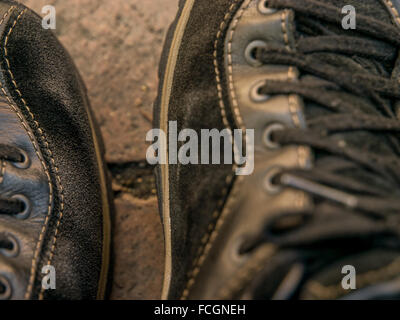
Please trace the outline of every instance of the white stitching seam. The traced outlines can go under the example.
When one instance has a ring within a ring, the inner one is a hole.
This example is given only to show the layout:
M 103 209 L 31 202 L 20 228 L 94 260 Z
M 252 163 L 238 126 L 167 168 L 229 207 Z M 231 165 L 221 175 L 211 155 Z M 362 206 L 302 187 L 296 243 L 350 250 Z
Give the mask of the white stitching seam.
M 3 94 L 7 100 L 10 107 L 15 112 L 19 119 L 22 125 L 26 131 L 34 147 L 36 155 L 37 155 L 45 172 L 48 181 L 49 191 L 49 196 L 47 214 L 46 219 L 43 225 L 39 238 L 37 242 L 35 251 L 33 255 L 30 274 L 29 283 L 25 295 L 26 300 L 30 296 L 35 273 L 36 269 L 36 263 L 38 256 L 39 251 L 44 235 L 46 228 L 46 222 L 50 216 L 51 210 L 51 206 L 53 197 L 51 181 L 48 169 L 39 150 L 37 143 L 30 130 L 29 131 L 29 127 L 25 121 L 23 116 L 19 109 L 13 104 L 10 98 L 0 82 L 0 87 Z M 7 16 L 17 7 L 11 6 L 5 14 L 0 22 L 0 25 L 2 25 Z M 7 53 L 6 50 L 6 41 L 4 47 L 5 57 Z M 7 66 L 9 64 L 7 57 Z
M 233 166 L 232 172 L 226 179 L 225 187 L 223 190 L 223 195 L 217 204 L 218 209 L 214 211 L 212 218 L 212 222 L 209 224 L 207 232 L 201 240 L 201 245 L 198 250 L 193 265 L 191 272 L 189 272 L 189 279 L 182 295 L 181 299 L 184 300 L 188 298 L 191 289 L 195 283 L 196 279 L 205 260 L 211 248 L 211 246 L 218 232 L 218 230 L 223 223 L 225 214 L 224 212 L 220 213 L 220 209 L 223 205 L 224 199 L 232 182 L 235 175 L 236 166 Z M 229 124 L 226 115 L 222 92 L 221 79 L 217 61 L 218 55 L 218 48 L 220 39 L 233 10 L 239 0 L 235 0 L 231 5 L 220 26 L 214 44 L 214 63 L 219 101 L 220 110 L 224 126 L 229 129 Z M 222 210 L 226 211 L 226 209 Z
M 14 21 L 5 39 L 4 46 L 4 54 L 8 69 L 7 71 L 10 76 L 15 89 L 29 114 L 39 133 L 43 142 L 46 146 L 46 150 L 54 167 L 56 173 L 55 176 L 60 189 L 60 211 L 52 246 L 50 252 L 48 263 L 50 265 L 53 257 L 57 238 L 58 230 L 63 215 L 64 203 L 64 199 L 63 188 L 61 184 L 61 180 L 58 173 L 58 168 L 55 163 L 53 155 L 43 131 L 35 118 L 21 92 L 18 88 L 15 78 L 11 70 L 10 63 L 8 57 L 7 46 L 10 36 L 16 25 L 26 11 L 28 9 L 24 9 Z M 37 245 L 34 257 L 32 261 L 31 273 L 29 283 L 25 295 L 25 299 L 29 299 L 32 293 L 37 267 L 37 259 L 39 255 L 40 249 L 43 242 L 45 233 L 47 228 L 51 213 L 51 207 L 53 196 L 53 191 L 50 175 L 42 157 L 40 156 L 41 161 L 46 171 L 46 174 L 49 182 L 50 194 L 48 213 L 45 220 Z M 43 287 L 38 299 L 43 299 Z M 6 93 L 3 87 L 2 89 L 3 93 Z
M 243 119 L 240 112 L 236 95 L 235 86 L 234 88 L 233 71 L 232 48 L 233 38 L 238 24 L 242 18 L 244 13 L 250 6 L 251 2 L 245 7 L 241 8 L 237 15 L 236 19 L 233 21 L 231 29 L 229 36 L 228 47 L 228 84 L 232 100 L 233 111 L 238 127 L 245 133 L 245 129 Z
M 181 299 L 187 299 L 191 288 L 195 284 L 196 278 L 211 248 L 213 243 L 217 237 L 220 229 L 224 223 L 225 218 L 229 215 L 230 206 L 227 206 L 220 215 L 218 210 L 214 214 L 213 219 L 217 219 L 216 222 L 209 225 L 209 232 L 202 238 L 202 245 L 199 249 L 198 254 L 199 258 L 195 260 L 194 267 L 192 271 L 189 275 L 190 278 L 184 291 Z M 233 38 L 238 24 L 246 10 L 250 7 L 251 1 L 249 4 L 239 10 L 235 19 L 232 24 L 231 30 L 229 35 L 228 48 L 228 76 L 230 93 L 232 98 L 232 105 L 235 119 L 239 128 L 245 131 L 243 120 L 241 116 L 239 108 L 233 81 L 233 71 L 232 46 Z M 219 43 L 222 33 L 235 6 L 236 2 L 230 6 L 229 13 L 225 15 L 224 20 L 221 24 L 216 39 L 214 47 L 214 63 L 217 83 L 217 87 L 219 99 L 219 103 L 224 124 L 228 129 L 229 127 L 222 95 L 222 91 L 220 73 L 218 68 L 217 51 Z M 286 15 L 284 11 L 282 27 L 284 28 L 283 33 L 286 29 L 285 20 Z M 227 183 L 231 183 L 234 176 L 234 172 L 232 175 L 227 177 Z M 290 79 L 294 73 L 289 67 L 288 76 Z M 289 45 L 288 36 L 284 37 L 285 42 Z M 223 205 L 223 200 L 221 200 L 219 205 Z M 233 169 L 235 171 L 235 165 Z

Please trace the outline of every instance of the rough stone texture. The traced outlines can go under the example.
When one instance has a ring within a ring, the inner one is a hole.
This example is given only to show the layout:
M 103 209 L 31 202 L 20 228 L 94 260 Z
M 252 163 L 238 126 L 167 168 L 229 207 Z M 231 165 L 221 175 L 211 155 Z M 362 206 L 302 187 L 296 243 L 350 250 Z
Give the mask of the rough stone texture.
M 73 57 L 78 66 L 88 88 L 92 106 L 100 123 L 107 147 L 107 159 L 112 162 L 125 162 L 143 159 L 146 146 L 145 139 L 146 132 L 151 128 L 152 110 L 157 84 L 157 70 L 159 58 L 166 29 L 174 17 L 177 7 L 177 0 L 27 0 L 21 1 L 40 13 L 44 5 L 54 5 L 57 12 L 57 26 L 56 33 Z
M 116 220 L 114 241 L 115 247 L 115 257 L 113 289 L 112 299 L 159 299 L 162 280 L 163 264 L 162 258 L 164 254 L 163 248 L 160 244 L 163 238 L 162 231 L 158 218 L 153 215 L 157 210 L 157 202 L 152 198 L 145 200 L 140 200 L 126 193 L 116 199 L 115 203 L 118 213 Z
M 152 104 L 156 95 L 158 62 L 166 29 L 175 16 L 178 0 L 22 0 L 21 2 L 32 8 L 40 14 L 44 5 L 54 5 L 57 12 L 57 27 L 55 31 L 61 41 L 73 57 L 87 85 L 91 103 L 101 127 L 107 150 L 107 161 L 115 164 L 144 161 L 146 148 L 145 134 L 151 128 L 152 114 Z M 162 278 L 163 258 L 162 232 L 158 215 L 156 198 L 152 195 L 145 200 L 135 197 L 139 194 L 114 182 L 116 194 L 116 224 L 114 236 L 115 257 L 112 299 L 132 299 L 159 298 Z

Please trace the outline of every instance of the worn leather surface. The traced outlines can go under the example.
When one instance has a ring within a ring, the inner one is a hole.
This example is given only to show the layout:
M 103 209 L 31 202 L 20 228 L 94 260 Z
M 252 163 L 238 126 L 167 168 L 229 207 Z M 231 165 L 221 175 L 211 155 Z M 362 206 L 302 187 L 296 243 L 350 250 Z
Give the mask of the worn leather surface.
M 195 1 L 193 9 L 188 21 L 177 61 L 169 108 L 168 117 L 170 121 L 178 121 L 178 132 L 184 128 L 191 128 L 198 132 L 202 129 L 224 129 L 219 106 L 219 102 L 213 55 L 215 37 L 226 14 L 232 4 L 240 5 L 240 1 L 217 0 L 211 6 L 207 1 Z M 170 194 L 162 196 L 170 198 L 171 208 L 172 237 L 173 255 L 171 288 L 169 294 L 169 299 L 179 299 L 186 288 L 202 245 L 202 239 L 207 232 L 210 224 L 214 223 L 229 189 L 230 184 L 227 179 L 232 171 L 232 165 L 169 165 L 170 175 Z M 160 93 L 163 85 L 168 55 L 176 23 L 176 20 L 169 32 L 160 67 Z M 161 94 L 159 94 L 155 110 L 155 127 L 159 127 L 159 108 Z M 180 1 L 180 8 L 181 12 L 186 1 Z M 159 193 L 164 193 L 159 183 Z M 204 25 L 204 17 L 208 18 Z
M 1 67 L 0 80 L 4 89 L 4 94 L 21 114 L 38 145 L 45 164 L 41 171 L 34 156 L 32 156 L 33 167 L 22 175 L 13 170 L 8 163 L 2 191 L 11 192 L 28 192 L 34 205 L 34 211 L 30 221 L 15 224 L 15 228 L 25 231 L 17 236 L 22 246 L 19 260 L 8 260 L 9 275 L 13 274 L 14 298 L 23 298 L 42 299 L 96 299 L 102 260 L 103 225 L 102 193 L 100 189 L 99 166 L 88 116 L 88 104 L 85 89 L 71 59 L 50 30 L 42 29 L 41 18 L 25 7 L 11 1 L 0 1 L 0 9 L 2 14 L 0 63 Z M 17 116 L 7 111 L 7 104 L 2 102 L 1 114 L 6 126 L 2 122 L 2 129 L 8 126 L 15 137 L 5 133 L 1 135 L 2 142 L 10 139 L 24 147 L 32 154 L 32 147 L 26 137 L 26 131 L 16 123 Z M 47 264 L 54 266 L 56 271 L 56 290 L 42 290 L 41 282 L 43 275 L 40 270 Z M 43 211 L 50 187 L 45 187 L 49 182 L 52 189 L 52 208 L 48 214 L 48 219 L 43 219 L 47 213 Z M 43 232 L 36 260 L 32 263 L 33 249 L 39 240 L 38 229 Z M 0 222 L 1 228 L 14 228 Z M 14 178 L 15 183 L 10 184 Z

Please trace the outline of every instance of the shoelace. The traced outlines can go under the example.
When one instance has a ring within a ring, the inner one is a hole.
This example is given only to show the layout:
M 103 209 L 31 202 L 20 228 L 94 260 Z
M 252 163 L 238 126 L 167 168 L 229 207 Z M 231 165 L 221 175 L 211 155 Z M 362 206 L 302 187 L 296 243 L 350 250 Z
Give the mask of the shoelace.
M 265 2 L 269 8 L 282 9 L 292 9 L 296 15 L 298 37 L 295 51 L 274 47 L 261 47 L 256 49 L 255 58 L 264 64 L 288 65 L 297 67 L 302 76 L 298 81 L 267 81 L 257 90 L 260 95 L 296 94 L 304 99 L 306 107 L 314 110 L 313 117 L 307 117 L 307 129 L 280 129 L 273 132 L 270 140 L 279 145 L 302 145 L 311 147 L 316 155 L 315 166 L 309 170 L 281 168 L 271 180 L 276 186 L 289 187 L 302 190 L 314 196 L 315 205 L 311 211 L 279 214 L 268 221 L 263 233 L 249 240 L 242 248 L 242 253 L 247 253 L 264 243 L 273 243 L 282 248 L 299 250 L 300 261 L 314 262 L 314 269 L 353 252 L 359 252 L 373 248 L 400 248 L 400 145 L 399 140 L 400 122 L 396 116 L 395 102 L 400 98 L 400 86 L 397 79 L 400 73 L 400 62 L 394 65 L 400 43 L 400 31 L 392 25 L 357 13 L 357 31 L 343 35 L 343 31 L 338 35 L 325 25 L 330 24 L 341 26 L 341 9 L 320 0 L 270 0 Z
M 15 199 L 2 197 L 0 195 L 0 215 L 7 215 L 14 216 L 19 214 L 24 211 L 25 205 L 26 204 L 16 197 Z M 19 149 L 15 147 L 2 144 L 0 144 L 0 159 L 5 161 L 9 161 L 15 163 L 20 163 L 24 161 L 24 157 Z M 0 233 L 0 249 L 11 250 L 13 246 L 12 240 L 11 242 L 6 235 Z

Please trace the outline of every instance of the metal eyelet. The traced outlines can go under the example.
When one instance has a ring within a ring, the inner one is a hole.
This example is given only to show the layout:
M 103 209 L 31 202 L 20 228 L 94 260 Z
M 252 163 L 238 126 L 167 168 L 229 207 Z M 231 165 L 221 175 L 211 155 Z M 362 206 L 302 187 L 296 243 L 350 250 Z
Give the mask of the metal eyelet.
M 267 45 L 268 44 L 264 41 L 260 40 L 255 40 L 248 44 L 248 46 L 246 47 L 244 55 L 245 55 L 245 58 L 248 64 L 254 67 L 259 67 L 263 65 L 260 61 L 256 59 L 255 54 L 255 50 L 258 48 L 266 47 Z
M 16 257 L 19 253 L 19 246 L 17 241 L 14 237 L 9 234 L 7 234 L 7 239 L 10 243 L 11 244 L 11 248 L 7 248 L 7 249 L 4 248 L 0 249 L 0 253 L 4 256 L 10 258 Z
M 278 149 L 282 146 L 280 144 L 273 141 L 272 138 L 272 134 L 277 131 L 286 129 L 285 128 L 285 126 L 283 124 L 279 123 L 275 123 L 268 125 L 263 134 L 263 142 L 268 149 Z
M 248 257 L 248 254 L 246 253 L 242 253 L 241 251 L 243 246 L 245 242 L 246 236 L 242 235 L 244 236 L 240 236 L 235 240 L 233 242 L 231 248 L 231 255 L 233 260 L 237 262 L 241 262 L 245 261 Z
M 30 164 L 31 164 L 30 159 L 28 155 L 25 151 L 21 149 L 20 152 L 23 158 L 23 161 L 19 162 L 12 162 L 12 165 L 17 168 L 21 169 L 25 169 L 29 168 Z
M 265 14 L 267 15 L 272 14 L 276 12 L 277 12 L 277 10 L 272 8 L 269 8 L 268 5 L 268 0 L 260 0 L 258 3 L 258 10 L 261 14 Z
M 261 88 L 267 83 L 264 81 L 258 81 L 258 82 L 254 84 L 250 91 L 250 99 L 254 102 L 259 103 L 268 101 L 270 98 L 270 96 L 268 95 L 261 94 L 260 92 Z
M 12 294 L 12 290 L 11 285 L 8 279 L 5 277 L 1 275 L 0 276 L 0 300 L 8 300 L 11 298 Z
M 264 184 L 264 189 L 270 194 L 275 195 L 282 191 L 283 187 L 280 185 L 278 185 L 273 181 L 276 177 L 278 175 L 283 171 L 280 167 L 274 167 L 270 169 L 269 169 L 264 179 L 263 186 Z
M 10 198 L 16 199 L 24 203 L 24 207 L 23 211 L 13 216 L 17 218 L 17 219 L 24 220 L 28 218 L 30 216 L 32 207 L 31 204 L 31 203 L 28 198 L 23 195 L 15 195 Z

